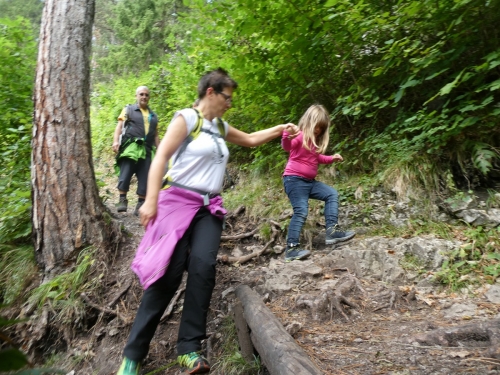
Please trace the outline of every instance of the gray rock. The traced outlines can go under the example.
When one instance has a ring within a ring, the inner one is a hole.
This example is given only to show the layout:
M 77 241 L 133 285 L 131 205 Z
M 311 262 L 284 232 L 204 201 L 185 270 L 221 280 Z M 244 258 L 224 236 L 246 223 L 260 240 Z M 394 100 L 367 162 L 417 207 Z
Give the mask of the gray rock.
M 324 268 L 326 274 L 329 267 L 336 268 L 347 268 L 360 277 L 371 277 L 381 281 L 401 284 L 409 281 L 418 279 L 418 269 L 433 270 L 439 270 L 448 252 L 461 245 L 458 241 L 454 242 L 429 236 L 420 236 L 408 239 L 397 238 L 391 239 L 380 237 L 373 237 L 353 242 L 331 253 L 316 262 Z M 408 262 L 413 262 L 410 268 Z
M 481 210 L 475 209 L 467 209 L 469 210 L 464 210 L 456 214 L 459 218 L 463 219 L 466 223 L 471 224 L 474 226 L 485 226 L 490 228 L 497 227 L 500 223 L 500 209 Z
M 455 319 L 462 318 L 468 316 L 470 317 L 475 316 L 477 307 L 475 304 L 464 304 L 456 303 L 458 304 L 453 304 L 450 308 L 446 310 L 444 316 L 449 319 Z
M 473 196 L 467 196 L 458 198 L 455 199 L 451 198 L 447 200 L 447 204 L 450 210 L 454 213 L 455 213 L 468 209 L 472 208 L 474 205 L 474 200 Z
M 495 285 L 492 285 L 485 294 L 485 296 L 488 300 L 489 301 L 493 303 L 500 304 L 500 285 Z

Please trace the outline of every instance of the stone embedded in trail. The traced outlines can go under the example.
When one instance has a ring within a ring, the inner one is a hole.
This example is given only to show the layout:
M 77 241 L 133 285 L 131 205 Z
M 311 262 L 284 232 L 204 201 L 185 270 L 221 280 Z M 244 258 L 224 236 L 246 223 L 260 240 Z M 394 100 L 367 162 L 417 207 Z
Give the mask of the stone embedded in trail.
M 359 277 L 369 277 L 390 283 L 402 284 L 411 281 L 417 280 L 419 276 L 418 270 L 434 271 L 439 269 L 446 258 L 447 253 L 457 248 L 462 244 L 458 241 L 450 241 L 429 236 L 421 236 L 408 239 L 398 238 L 390 239 L 382 237 L 374 237 L 364 240 L 355 241 L 345 246 L 331 252 L 316 262 L 324 268 L 347 268 Z
M 485 296 L 488 300 L 489 301 L 493 303 L 500 304 L 500 285 L 492 285 L 485 294 Z

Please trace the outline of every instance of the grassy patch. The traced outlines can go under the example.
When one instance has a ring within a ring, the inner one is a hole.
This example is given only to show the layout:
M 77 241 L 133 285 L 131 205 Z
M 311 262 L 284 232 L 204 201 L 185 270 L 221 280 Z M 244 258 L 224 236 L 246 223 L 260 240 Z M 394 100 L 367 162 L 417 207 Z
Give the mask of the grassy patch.
M 0 299 L 3 304 L 9 304 L 14 302 L 22 293 L 31 280 L 37 275 L 37 268 L 35 260 L 33 247 L 29 245 L 18 246 L 0 245 Z
M 408 238 L 423 235 L 434 235 L 437 237 L 449 240 L 453 239 L 456 233 L 455 229 L 450 225 L 442 222 L 438 222 L 413 219 L 415 220 L 408 220 L 407 225 L 399 227 L 387 224 L 378 225 L 373 227 L 368 234 L 373 236 L 396 237 Z
M 443 263 L 442 269 L 435 274 L 435 279 L 453 290 L 458 290 L 472 284 L 494 283 L 500 275 L 500 228 L 488 229 L 481 227 L 470 227 L 463 232 L 463 236 L 466 241 L 460 248 L 454 250 L 448 255 L 449 259 Z
M 419 199 L 424 196 L 434 196 L 441 190 L 441 186 L 443 171 L 441 171 L 434 161 L 427 155 L 415 154 L 392 164 L 380 174 L 380 180 L 388 190 L 392 190 L 397 195 L 398 199 L 410 198 Z
M 422 260 L 415 255 L 410 253 L 406 253 L 399 263 L 400 263 L 401 267 L 407 271 L 411 271 L 419 273 L 423 273 L 425 272 L 424 268 L 424 264 Z
M 281 177 L 281 172 L 270 172 L 265 176 L 261 174 L 254 173 L 250 174 L 241 174 L 238 185 L 233 189 L 224 193 L 224 200 L 226 208 L 230 210 L 234 210 L 240 206 L 245 206 L 247 215 L 251 217 L 261 218 L 264 217 L 273 217 L 281 215 L 284 210 L 291 208 L 288 198 L 283 188 Z
M 41 307 L 48 303 L 57 314 L 56 320 L 61 323 L 70 324 L 77 324 L 81 322 L 84 316 L 84 305 L 80 296 L 81 293 L 90 293 L 99 287 L 103 273 L 95 277 L 90 277 L 92 267 L 95 262 L 95 257 L 96 249 L 93 247 L 88 247 L 79 254 L 75 268 L 70 272 L 61 274 L 42 284 L 33 291 L 29 299 L 29 303 L 37 305 Z
M 159 368 L 149 372 L 144 375 L 152 375 L 156 374 L 161 373 L 166 370 L 178 364 L 177 360 L 173 360 L 175 361 L 172 361 L 166 365 L 162 366 Z
M 258 375 L 263 373 L 262 370 L 260 361 L 257 357 L 252 363 L 247 363 L 240 353 L 239 348 L 235 324 L 233 319 L 227 316 L 222 323 L 220 345 L 217 360 L 212 367 L 212 372 L 227 375 Z

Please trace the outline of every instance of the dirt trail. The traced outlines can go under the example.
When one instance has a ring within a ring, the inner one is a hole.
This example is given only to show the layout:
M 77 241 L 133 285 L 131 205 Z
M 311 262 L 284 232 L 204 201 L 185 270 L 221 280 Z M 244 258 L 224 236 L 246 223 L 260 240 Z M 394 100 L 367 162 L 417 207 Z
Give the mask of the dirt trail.
M 499 360 L 485 357 L 485 352 L 493 342 L 485 336 L 461 337 L 450 347 L 418 343 L 417 335 L 437 329 L 496 317 L 500 306 L 487 302 L 481 297 L 474 299 L 460 295 L 450 296 L 433 289 L 416 297 L 411 285 L 398 287 L 368 278 L 357 278 L 350 270 L 323 267 L 320 271 L 304 274 L 298 284 L 289 290 L 275 291 L 263 295 L 267 305 L 284 326 L 289 328 L 297 342 L 325 374 L 499 374 Z M 224 236 L 237 236 L 242 238 L 223 240 L 217 272 L 217 281 L 209 314 L 208 330 L 210 337 L 204 344 L 213 362 L 216 358 L 223 338 L 219 333 L 223 320 L 228 316 L 235 297 L 231 290 L 242 282 L 265 293 L 265 280 L 269 272 L 279 273 L 280 268 L 289 267 L 278 253 L 283 240 L 283 233 L 274 232 L 266 249 L 262 251 L 266 243 L 250 234 L 258 224 L 245 218 L 244 214 L 234 212 Z M 74 341 L 94 354 L 81 362 L 76 373 L 89 374 L 114 374 L 119 364 L 121 355 L 142 291 L 135 276 L 129 267 L 143 232 L 138 219 L 130 212 L 117 216 L 130 233 L 127 241 L 120 246 L 107 276 L 107 292 L 102 301 L 111 302 L 122 318 L 101 312 L 93 328 L 86 334 Z M 161 323 L 151 345 L 150 353 L 144 364 L 143 374 L 162 368 L 175 359 L 175 344 L 182 301 L 182 292 L 178 302 L 173 308 L 170 316 Z M 348 275 L 358 281 L 346 287 L 343 293 L 353 305 L 340 304 L 342 310 L 331 309 L 327 299 L 326 308 L 315 312 L 305 300 L 321 296 L 329 282 L 337 283 Z M 445 318 L 444 310 L 452 304 L 469 301 L 482 307 L 480 315 Z M 336 249 L 320 247 L 314 249 L 309 263 L 314 266 Z M 236 247 L 242 249 L 236 256 L 242 257 L 252 253 L 264 253 L 245 262 L 229 264 L 225 262 L 234 257 Z M 179 367 L 174 367 L 157 372 L 163 374 L 180 374 Z M 352 241 L 359 241 L 363 236 L 358 236 Z

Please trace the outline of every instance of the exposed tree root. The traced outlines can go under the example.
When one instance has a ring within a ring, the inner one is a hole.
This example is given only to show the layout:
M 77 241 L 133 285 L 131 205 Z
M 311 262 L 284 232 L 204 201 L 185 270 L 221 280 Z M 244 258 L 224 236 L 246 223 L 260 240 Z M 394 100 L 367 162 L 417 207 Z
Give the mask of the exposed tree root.
M 90 306 L 93 308 L 98 310 L 104 313 L 116 316 L 126 324 L 130 324 L 130 319 L 114 310 L 104 307 L 98 305 L 90 300 L 90 299 L 85 293 L 81 293 L 80 295 L 85 302 Z
M 236 240 L 250 237 L 254 235 L 259 229 L 259 227 L 256 228 L 250 232 L 229 236 L 231 235 L 221 236 L 221 241 Z
M 373 313 L 374 312 L 384 309 L 394 309 L 401 300 L 404 300 L 409 305 L 415 298 L 416 293 L 415 289 L 408 290 L 406 291 L 398 289 L 389 289 L 370 297 L 378 306 L 373 309 Z
M 228 219 L 232 217 L 238 216 L 246 210 L 246 207 L 242 205 L 243 206 L 239 206 L 236 210 L 230 212 L 226 215 L 226 219 Z
M 130 279 L 126 281 L 124 286 L 123 287 L 113 298 L 108 304 L 108 308 L 112 308 L 118 301 L 121 297 L 123 295 L 126 293 L 132 284 L 132 279 Z
M 272 234 L 271 238 L 263 247 L 263 248 L 248 254 L 238 257 L 231 257 L 226 255 L 218 256 L 218 260 L 224 263 L 237 263 L 242 264 L 248 261 L 265 253 L 269 248 L 277 239 L 279 235 L 280 231 L 279 223 L 272 221 L 269 222 L 273 225 L 271 226 Z M 253 233 L 258 232 L 256 231 L 260 228 L 258 227 L 251 232 Z
M 485 354 L 491 358 L 500 359 L 500 319 L 480 322 L 449 328 L 444 328 L 435 330 L 414 336 L 408 339 L 409 342 L 416 342 L 425 345 L 437 345 L 449 347 L 470 346 L 474 346 L 489 347 Z
M 327 313 L 329 313 L 329 320 L 333 319 L 333 313 L 336 312 L 342 316 L 346 321 L 350 321 L 347 310 L 345 309 L 344 305 L 348 306 L 354 309 L 359 309 L 359 306 L 348 298 L 347 297 L 350 293 L 357 290 L 364 295 L 365 292 L 356 276 L 349 274 L 344 276 L 343 276 L 338 280 L 337 285 L 334 290 L 329 290 L 324 292 L 317 296 L 306 295 L 302 295 L 297 298 L 296 303 L 296 307 L 309 307 L 311 310 L 312 318 L 315 320 L 324 320 L 328 317 Z M 357 314 L 352 311 L 351 314 Z

